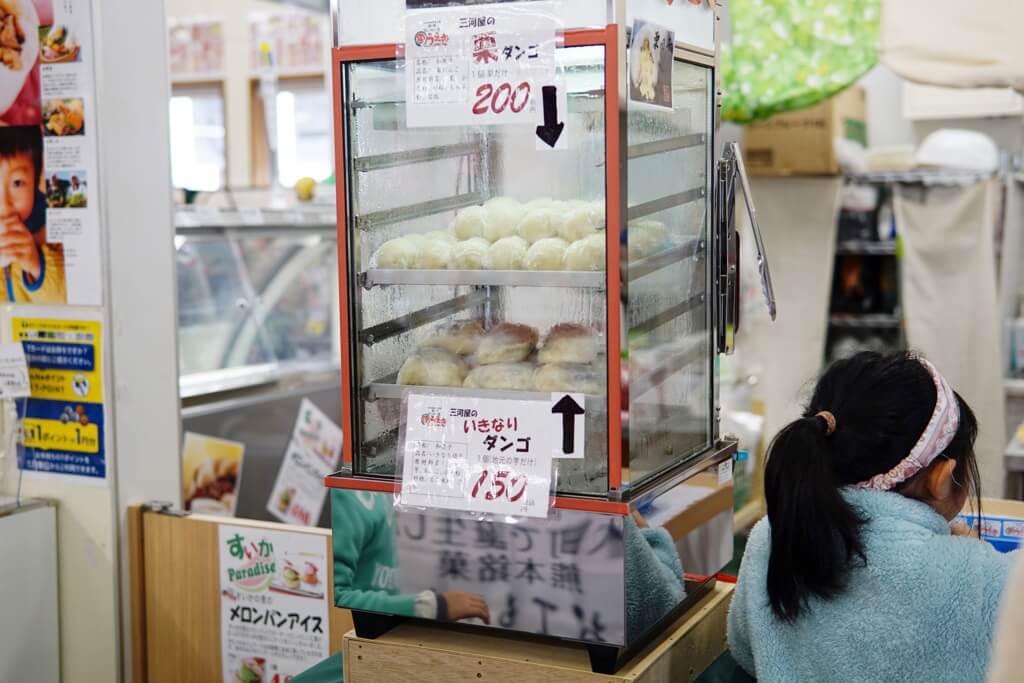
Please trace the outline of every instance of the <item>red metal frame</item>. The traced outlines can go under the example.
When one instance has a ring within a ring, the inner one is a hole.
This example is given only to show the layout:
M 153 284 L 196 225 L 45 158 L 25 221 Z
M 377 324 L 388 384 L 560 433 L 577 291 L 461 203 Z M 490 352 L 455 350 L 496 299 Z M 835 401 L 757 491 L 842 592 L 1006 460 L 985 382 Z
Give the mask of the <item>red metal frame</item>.
M 553 505 L 556 509 L 571 510 L 608 514 L 612 514 L 624 516 L 630 514 L 628 503 L 596 499 L 589 499 L 561 496 L 555 496 Z M 370 491 L 395 495 L 399 492 L 399 482 L 334 475 L 329 475 L 324 479 L 325 486 L 329 488 Z
M 342 49 L 334 49 L 333 57 L 332 90 L 333 94 L 336 184 L 338 272 L 339 282 L 340 330 L 340 357 L 342 396 L 342 426 L 344 436 L 353 434 L 350 391 L 352 378 L 350 363 L 350 336 L 348 306 L 348 254 L 347 231 L 347 176 L 345 160 L 345 150 L 347 146 L 345 117 L 342 108 L 343 97 L 341 81 Z M 351 438 L 344 438 L 342 455 L 344 464 L 352 464 Z
M 621 154 L 619 120 L 619 58 L 617 25 L 613 24 L 605 28 L 605 107 L 606 165 L 606 258 L 607 288 L 606 292 L 607 322 L 606 338 L 608 348 L 607 361 L 608 379 L 607 383 L 608 419 L 608 489 L 620 489 L 622 484 L 622 454 L 621 403 L 622 399 L 621 352 L 621 263 L 620 258 L 621 214 Z
M 611 24 L 602 29 L 569 30 L 563 34 L 564 47 L 601 46 L 605 47 L 606 214 L 607 332 L 608 354 L 608 455 L 609 489 L 618 489 L 622 486 L 621 395 L 620 257 L 621 214 L 619 210 L 621 198 L 621 155 L 619 125 L 619 72 L 618 25 Z M 343 463 L 350 464 L 354 462 L 351 393 L 352 380 L 351 355 L 351 334 L 348 311 L 349 300 L 347 222 L 348 181 L 345 154 L 348 143 L 345 133 L 341 76 L 342 65 L 349 62 L 393 59 L 400 52 L 397 44 L 335 47 L 332 52 L 333 75 L 335 154 L 337 209 L 341 371 L 344 442 L 343 447 Z M 630 512 L 627 504 L 603 500 L 556 497 L 555 508 L 626 515 Z M 397 484 L 375 480 L 330 476 L 324 480 L 328 487 L 394 492 Z

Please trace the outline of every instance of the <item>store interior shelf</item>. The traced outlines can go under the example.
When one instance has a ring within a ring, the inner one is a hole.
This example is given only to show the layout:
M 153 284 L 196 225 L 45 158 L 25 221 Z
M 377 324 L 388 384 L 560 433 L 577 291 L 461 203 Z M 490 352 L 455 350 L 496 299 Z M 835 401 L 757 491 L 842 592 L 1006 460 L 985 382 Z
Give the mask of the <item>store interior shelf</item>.
M 365 386 L 362 391 L 364 399 L 371 402 L 380 399 L 401 399 L 407 391 L 418 393 L 481 398 L 526 400 L 536 400 L 551 401 L 552 392 L 505 390 L 456 387 L 440 387 L 405 385 L 397 384 L 397 372 Z M 592 406 L 603 405 L 604 396 L 586 394 L 588 409 Z
M 448 145 L 443 145 L 358 157 L 353 160 L 353 167 L 358 171 L 371 171 L 428 162 L 474 154 L 480 152 L 482 141 L 482 136 L 476 136 L 471 140 L 466 142 Z
M 848 240 L 837 243 L 836 248 L 836 253 L 842 255 L 895 255 L 897 250 L 896 241 L 889 241 Z
M 360 275 L 361 284 L 366 288 L 389 285 L 435 285 L 458 286 L 510 286 L 605 289 L 606 284 L 606 275 L 604 271 L 591 272 L 581 271 L 531 271 L 509 270 L 415 270 L 393 269 L 369 269 Z
M 705 196 L 705 189 L 700 187 L 667 196 L 659 199 L 629 207 L 627 214 L 629 220 L 651 215 L 674 207 L 683 205 L 700 199 Z
M 646 258 L 633 261 L 628 263 L 628 280 L 632 281 L 648 275 L 676 263 L 698 255 L 703 249 L 703 240 L 695 238 L 681 245 L 672 247 L 662 252 Z
M 487 197 L 481 192 L 477 191 L 453 196 L 406 205 L 357 216 L 355 221 L 357 229 L 366 229 L 432 215 L 483 203 Z
M 659 140 L 652 142 L 635 144 L 628 147 L 628 158 L 631 159 L 683 149 L 700 146 L 706 142 L 706 136 L 703 134 L 690 134 L 663 140 Z
M 335 206 L 323 205 L 312 208 L 278 209 L 225 209 L 205 207 L 182 208 L 175 211 L 175 231 L 183 234 L 220 233 L 231 230 L 236 231 L 257 232 L 261 230 L 300 229 L 312 232 L 335 233 L 337 224 Z
M 629 389 L 631 400 L 638 399 L 649 391 L 659 386 L 676 373 L 689 366 L 706 359 L 706 348 L 701 344 L 695 344 L 669 356 L 666 361 L 653 370 L 639 374 L 634 378 L 630 377 Z
M 850 182 L 862 184 L 886 184 L 891 183 L 916 184 L 930 186 L 963 186 L 975 184 L 995 176 L 991 173 L 984 172 L 921 169 L 895 172 L 879 172 L 856 174 L 848 174 L 844 177 Z
M 901 319 L 898 315 L 882 314 L 867 314 L 863 315 L 845 314 L 831 314 L 829 318 L 829 323 L 832 327 L 854 329 L 893 329 L 898 328 L 901 324 Z
M 359 334 L 359 339 L 362 344 L 370 346 L 416 328 L 447 317 L 458 312 L 482 303 L 490 297 L 486 291 L 475 291 L 410 313 L 362 330 Z

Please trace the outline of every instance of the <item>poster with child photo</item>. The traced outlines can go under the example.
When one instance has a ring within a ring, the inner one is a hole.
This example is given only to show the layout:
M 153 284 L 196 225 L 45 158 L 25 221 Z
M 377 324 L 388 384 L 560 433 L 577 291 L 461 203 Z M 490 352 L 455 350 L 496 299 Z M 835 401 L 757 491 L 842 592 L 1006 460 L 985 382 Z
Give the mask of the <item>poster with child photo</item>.
M 3 272 L 0 302 L 43 304 L 97 304 L 102 301 L 98 209 L 88 195 L 88 181 L 95 181 L 96 149 L 87 107 L 93 94 L 92 65 L 88 63 L 91 41 L 90 6 L 85 0 L 0 0 L 0 268 Z

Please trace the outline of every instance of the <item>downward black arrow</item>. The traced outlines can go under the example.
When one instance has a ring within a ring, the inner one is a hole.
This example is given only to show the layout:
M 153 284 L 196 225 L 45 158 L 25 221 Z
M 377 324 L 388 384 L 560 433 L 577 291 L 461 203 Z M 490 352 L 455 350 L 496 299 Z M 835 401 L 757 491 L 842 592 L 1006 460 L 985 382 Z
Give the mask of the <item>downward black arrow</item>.
M 556 145 L 558 140 L 564 128 L 564 123 L 558 121 L 557 102 L 557 87 L 552 85 L 542 86 L 543 107 L 544 113 L 544 124 L 536 127 L 537 136 L 553 149 Z
M 562 431 L 563 429 L 562 450 L 563 454 L 572 454 L 575 450 L 575 416 L 585 414 L 584 410 L 570 395 L 565 395 L 552 407 L 551 412 L 554 414 L 562 414 L 563 418 Z

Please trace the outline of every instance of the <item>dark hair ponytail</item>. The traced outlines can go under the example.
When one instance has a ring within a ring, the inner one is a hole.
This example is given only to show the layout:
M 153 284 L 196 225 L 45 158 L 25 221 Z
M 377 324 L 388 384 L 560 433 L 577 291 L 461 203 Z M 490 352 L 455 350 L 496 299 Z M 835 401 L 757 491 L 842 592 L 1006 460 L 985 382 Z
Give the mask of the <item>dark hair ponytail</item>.
M 791 622 L 796 619 L 810 597 L 831 598 L 843 591 L 850 567 L 866 560 L 860 532 L 867 520 L 845 498 L 841 489 L 888 471 L 908 455 L 930 419 L 936 400 L 936 388 L 927 369 L 911 354 L 884 356 L 874 353 L 862 353 L 831 365 L 819 380 L 804 416 L 783 428 L 769 446 L 765 477 L 765 493 L 771 532 L 771 546 L 767 582 L 770 606 L 780 619 Z M 957 461 L 956 477 L 981 500 L 973 446 L 978 424 L 968 405 L 957 395 L 961 416 L 958 432 L 943 455 Z M 835 431 L 829 435 L 826 420 L 815 415 L 826 410 L 836 417 Z
M 768 569 L 768 592 L 772 609 L 782 620 L 791 621 L 797 617 L 809 593 L 828 598 L 842 590 L 847 567 L 855 557 L 865 557 L 858 532 L 864 521 L 843 498 L 837 481 L 828 461 L 826 423 L 821 417 L 805 417 L 790 424 L 776 436 L 771 445 L 765 480 L 768 514 L 771 524 L 771 551 Z

